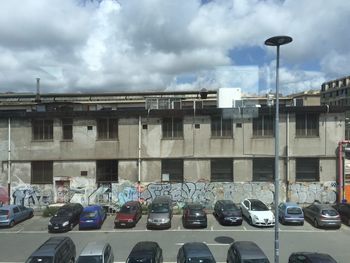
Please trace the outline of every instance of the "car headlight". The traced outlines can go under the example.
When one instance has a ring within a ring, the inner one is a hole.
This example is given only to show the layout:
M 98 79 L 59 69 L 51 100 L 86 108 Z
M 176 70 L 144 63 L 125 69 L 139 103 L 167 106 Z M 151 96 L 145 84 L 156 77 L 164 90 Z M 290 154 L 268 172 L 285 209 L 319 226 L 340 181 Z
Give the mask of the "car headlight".
M 163 219 L 163 223 L 167 223 L 171 220 L 167 218 L 168 219 Z
M 149 217 L 147 221 L 150 223 L 152 223 L 154 221 L 150 218 Z
M 127 222 L 133 222 L 133 219 L 128 219 Z
M 65 221 L 62 225 L 64 227 L 68 225 L 69 223 L 69 221 Z

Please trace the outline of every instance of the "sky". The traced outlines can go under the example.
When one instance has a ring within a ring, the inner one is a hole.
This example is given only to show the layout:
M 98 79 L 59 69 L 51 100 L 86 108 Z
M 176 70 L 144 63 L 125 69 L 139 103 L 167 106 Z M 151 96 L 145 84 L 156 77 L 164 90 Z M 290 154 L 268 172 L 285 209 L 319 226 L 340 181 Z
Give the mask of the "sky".
M 11 0 L 1 2 L 0 17 L 0 93 L 13 92 L 23 93 L 36 92 L 36 78 L 40 78 L 40 92 L 46 93 L 144 92 L 153 91 L 190 91 L 203 89 L 212 90 L 230 87 L 241 88 L 242 93 L 262 95 L 275 91 L 276 47 L 264 46 L 265 40 L 273 36 L 286 35 L 293 38 L 293 42 L 280 47 L 280 92 L 284 95 L 310 90 L 319 90 L 322 83 L 350 75 L 350 36 L 348 28 L 350 24 L 350 1 L 339 0 L 156 0 Z

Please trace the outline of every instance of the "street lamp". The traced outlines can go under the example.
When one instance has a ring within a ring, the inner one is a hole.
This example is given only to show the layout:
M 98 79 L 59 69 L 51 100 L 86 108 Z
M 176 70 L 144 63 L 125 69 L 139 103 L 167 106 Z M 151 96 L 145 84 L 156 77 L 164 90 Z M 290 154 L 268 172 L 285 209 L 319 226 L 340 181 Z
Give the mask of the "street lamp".
M 274 183 L 275 193 L 274 197 L 275 219 L 275 246 L 274 253 L 275 263 L 279 263 L 279 223 L 278 219 L 279 217 L 278 213 L 279 193 L 279 58 L 280 46 L 292 42 L 292 38 L 288 36 L 277 36 L 269 38 L 265 41 L 265 45 L 270 46 L 277 46 L 276 73 L 276 102 L 275 125 L 275 178 Z

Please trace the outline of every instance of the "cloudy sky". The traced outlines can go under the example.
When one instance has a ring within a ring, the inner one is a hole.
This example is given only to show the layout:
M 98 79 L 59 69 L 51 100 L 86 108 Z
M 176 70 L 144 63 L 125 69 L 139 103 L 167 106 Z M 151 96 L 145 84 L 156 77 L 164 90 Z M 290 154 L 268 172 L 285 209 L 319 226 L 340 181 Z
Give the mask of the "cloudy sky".
M 280 89 L 284 95 L 310 89 L 319 89 L 322 82 L 350 75 L 350 36 L 348 28 L 350 24 L 350 1 L 338 0 L 144 0 L 3 0 L 0 12 L 0 92 L 36 92 L 36 78 L 41 78 L 41 93 L 170 91 L 181 90 L 217 89 L 221 87 L 240 87 L 244 93 L 264 94 L 274 88 L 276 48 L 264 46 L 264 41 L 273 35 L 290 35 L 294 42 L 281 47 L 280 74 Z

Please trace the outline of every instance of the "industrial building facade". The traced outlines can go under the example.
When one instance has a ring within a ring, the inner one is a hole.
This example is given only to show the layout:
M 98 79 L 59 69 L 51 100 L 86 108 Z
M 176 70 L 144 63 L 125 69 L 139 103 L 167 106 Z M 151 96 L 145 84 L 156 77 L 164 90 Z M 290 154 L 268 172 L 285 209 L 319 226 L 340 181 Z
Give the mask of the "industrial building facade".
M 0 197 L 4 203 L 9 195 L 12 202 L 40 208 L 54 202 L 79 202 L 85 205 L 95 203 L 119 205 L 129 200 L 138 200 L 149 202 L 158 195 L 169 194 L 180 206 L 189 201 L 197 201 L 210 208 L 217 199 L 230 199 L 238 203 L 245 198 L 258 198 L 267 203 L 273 203 L 274 183 L 274 107 L 268 107 L 263 97 L 258 107 L 241 107 L 221 109 L 217 107 L 217 93 L 213 91 L 204 95 L 196 92 L 126 94 L 44 94 L 39 97 L 34 94 L 1 94 L 0 115 L 0 140 L 1 150 Z M 293 101 L 283 100 L 280 109 L 280 199 L 309 204 L 315 200 L 333 203 L 337 197 L 337 145 L 344 137 L 345 114 L 340 107 L 324 106 L 293 106 Z

